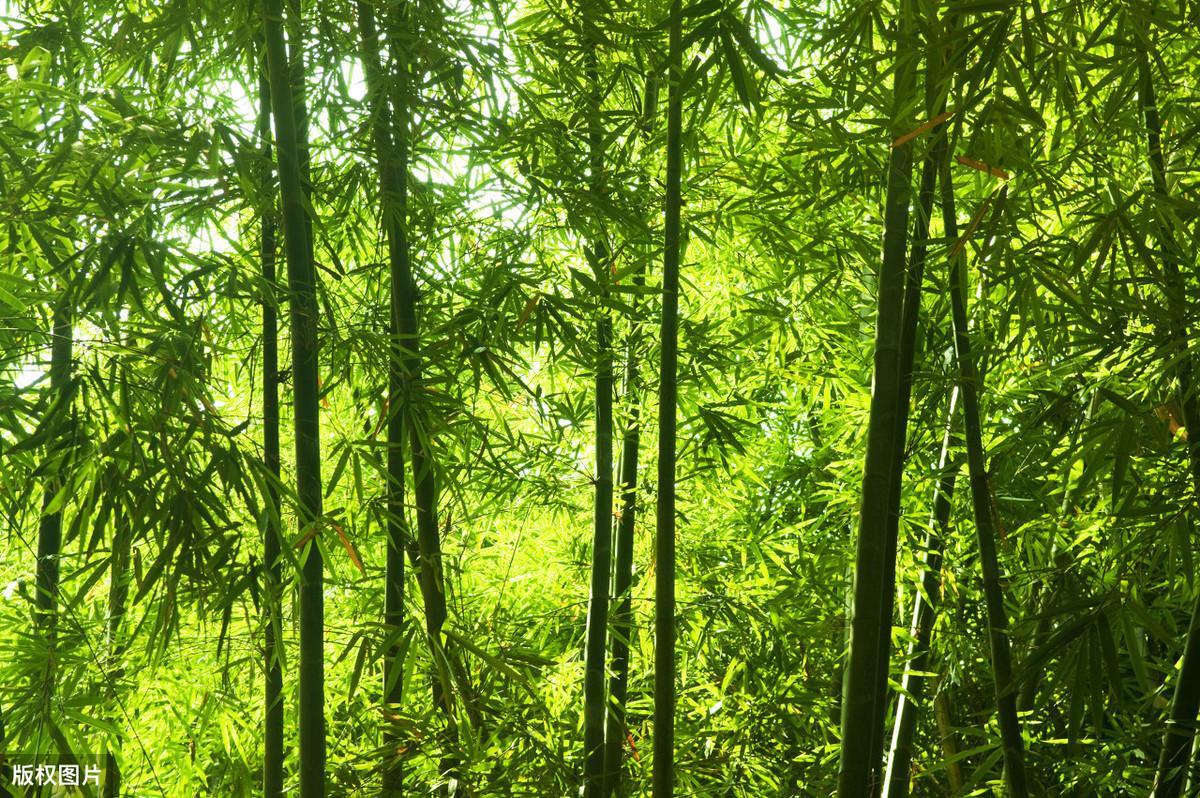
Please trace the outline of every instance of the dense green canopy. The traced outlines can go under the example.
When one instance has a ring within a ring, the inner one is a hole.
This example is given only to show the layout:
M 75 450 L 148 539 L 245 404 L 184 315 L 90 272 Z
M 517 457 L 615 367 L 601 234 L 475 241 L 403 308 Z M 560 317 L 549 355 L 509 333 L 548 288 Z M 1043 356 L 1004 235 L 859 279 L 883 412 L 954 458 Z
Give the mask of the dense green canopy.
M 109 795 L 697 796 L 1190 795 L 1200 782 L 1192 740 L 1200 707 L 1200 428 L 1198 326 L 1200 35 L 1194 4 L 1132 0 L 888 0 L 244 0 L 0 0 L 0 755 L 100 761 Z

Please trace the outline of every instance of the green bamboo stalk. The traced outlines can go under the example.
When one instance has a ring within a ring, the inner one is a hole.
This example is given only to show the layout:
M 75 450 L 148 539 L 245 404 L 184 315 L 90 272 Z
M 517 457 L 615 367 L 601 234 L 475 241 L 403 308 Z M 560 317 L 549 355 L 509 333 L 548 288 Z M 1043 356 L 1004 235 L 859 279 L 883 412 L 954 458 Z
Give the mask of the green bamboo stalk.
M 1183 791 L 1187 779 L 1197 716 L 1200 711 L 1200 593 L 1198 593 L 1185 639 L 1183 656 L 1170 708 L 1157 768 L 1152 798 L 1177 798 Z M 1170 357 L 1174 364 L 1170 369 L 1177 385 L 1177 396 L 1187 433 L 1186 444 L 1194 494 L 1200 495 L 1200 408 L 1197 404 L 1192 357 L 1188 343 L 1189 334 L 1186 319 L 1186 283 L 1180 270 L 1177 243 L 1163 213 L 1158 213 L 1155 226 L 1172 334 Z M 1145 119 L 1147 147 L 1155 203 L 1164 208 L 1169 198 L 1166 165 L 1162 150 L 1162 128 L 1149 56 L 1145 43 L 1137 43 L 1138 98 Z
M 946 690 L 938 688 L 933 701 L 934 716 L 951 795 L 961 795 L 965 783 L 960 762 L 960 753 L 955 734 L 955 724 Z
M 584 762 L 583 795 L 587 798 L 604 798 L 607 794 L 604 744 L 606 712 L 605 666 L 608 634 L 609 584 L 612 571 L 613 435 L 613 386 L 612 321 L 606 305 L 610 281 L 609 254 L 597 213 L 593 235 L 587 253 L 599 292 L 596 305 L 596 360 L 594 378 L 595 404 L 595 450 L 596 464 L 593 521 L 593 552 L 585 644 L 584 700 Z M 605 194 L 603 132 L 601 124 L 602 96 L 599 78 L 595 22 L 585 10 L 584 25 L 586 78 L 590 87 L 588 101 L 589 190 L 598 209 Z
M 304 17 L 304 0 L 286 0 L 284 19 L 287 47 L 289 78 L 292 89 L 292 104 L 297 133 L 298 159 L 303 190 L 306 199 L 311 199 L 312 190 L 311 173 L 311 158 L 309 142 L 309 118 L 305 80 L 306 72 L 303 47 L 305 38 Z M 314 245 L 312 229 L 312 218 L 306 214 L 305 219 L 307 238 L 311 259 Z
M 965 258 L 966 247 L 957 245 L 958 234 L 953 185 L 948 164 L 943 164 L 941 178 L 942 207 L 945 236 L 951 242 L 950 291 L 955 350 L 959 376 L 972 503 L 981 563 L 998 719 L 1009 794 L 1017 798 L 1028 796 L 1020 723 L 1017 711 L 1017 696 L 1012 680 L 1012 665 L 1000 570 L 996 549 L 989 484 L 982 441 L 981 417 L 977 394 L 983 385 L 971 352 L 968 327 Z M 1002 207 L 1007 187 L 1000 191 L 998 207 Z
M 918 709 L 923 703 L 928 678 L 916 674 L 932 670 L 930 644 L 937 608 L 931 603 L 941 590 L 941 565 L 945 539 L 949 531 L 951 504 L 958 468 L 958 463 L 951 463 L 950 451 L 955 442 L 952 426 L 959 394 L 956 387 L 950 395 L 946 426 L 936 467 L 939 478 L 934 490 L 932 515 L 924 546 L 926 556 L 921 577 L 923 591 L 916 591 L 910 628 L 911 642 L 908 651 L 906 665 L 896 706 L 892 740 L 888 756 L 883 789 L 883 798 L 906 798 L 909 793 L 911 764 Z
M 929 230 L 939 164 L 946 157 L 947 145 L 944 125 L 939 125 L 932 131 L 933 143 L 924 157 L 917 206 L 918 213 L 913 226 L 911 250 L 908 262 L 901 321 L 900 364 L 901 381 L 897 407 L 897 428 L 893 443 L 893 464 L 887 547 L 888 557 L 884 570 L 886 592 L 895 595 L 896 550 L 898 545 L 902 490 L 902 478 L 906 457 L 907 436 L 914 365 L 918 347 L 917 335 Z M 898 739 L 894 733 L 885 771 L 896 772 L 907 789 L 907 773 L 911 752 L 911 733 L 915 726 L 909 726 Z M 887 701 L 887 671 L 883 670 L 879 675 L 877 690 L 877 706 L 882 709 Z M 902 692 L 898 698 L 894 729 L 898 733 L 902 728 L 902 708 L 911 712 L 912 707 Z M 880 645 L 886 649 L 890 644 L 890 627 L 881 628 Z M 901 745 L 898 752 L 905 761 L 897 763 L 903 771 L 896 771 L 892 764 L 897 742 Z M 926 79 L 927 99 L 934 84 L 932 61 Z M 932 116 L 945 110 L 944 100 L 937 108 L 927 102 L 927 112 Z M 888 786 L 892 780 L 886 773 L 882 781 L 885 794 L 896 789 Z M 921 606 L 919 594 L 914 611 L 914 625 Z M 884 725 L 881 717 L 878 727 L 881 734 Z M 935 487 L 935 507 L 939 492 Z
M 420 583 L 426 607 L 426 626 L 430 639 L 442 648 L 441 631 L 447 618 L 447 609 L 437 508 L 437 492 L 434 461 L 427 450 L 426 425 L 412 424 L 409 430 L 409 437 L 415 493 L 420 563 Z M 400 173 L 407 174 L 407 153 L 411 146 L 407 120 L 410 116 L 407 44 L 407 13 L 405 3 L 392 5 L 387 32 L 389 47 L 398 70 L 391 81 L 390 97 L 393 145 Z M 404 373 L 407 377 L 403 408 L 416 418 L 423 417 L 422 408 L 414 406 L 412 392 L 421 382 L 422 368 L 415 283 L 410 259 L 397 263 L 398 271 L 393 280 L 393 301 L 397 306 L 397 317 L 401 348 L 405 354 Z M 450 711 L 448 685 L 443 685 L 438 703 Z M 396 188 L 407 198 L 406 184 L 402 181 Z
M 392 288 L 400 346 L 405 355 L 403 363 L 404 389 L 401 411 L 407 413 L 410 420 L 408 431 L 415 503 L 420 568 L 418 578 L 424 602 L 427 637 L 434 652 L 434 676 L 432 683 L 435 705 L 441 708 L 446 718 L 448 732 L 453 736 L 454 710 L 446 659 L 449 654 L 441 631 L 448 617 L 440 535 L 438 524 L 438 492 L 435 473 L 436 464 L 428 448 L 427 432 L 429 428 L 424 409 L 416 403 L 414 393 L 423 378 L 416 289 L 410 258 L 406 257 L 395 262 Z M 407 175 L 410 140 L 409 122 L 411 102 L 409 72 L 407 4 L 397 3 L 391 6 L 387 28 L 387 39 L 396 69 L 390 82 L 391 132 L 398 174 Z M 396 207 L 407 207 L 407 181 L 398 181 Z M 447 758 L 444 769 L 453 765 Z
M 664 258 L 660 341 L 659 436 L 656 519 L 654 752 L 652 782 L 652 798 L 672 798 L 674 786 L 675 631 L 675 484 L 676 470 L 679 272 L 681 252 L 682 100 L 682 0 L 672 0 L 669 19 L 667 160 L 664 217 Z
M 360 0 L 357 4 L 372 127 L 380 174 L 384 225 L 389 246 L 391 337 L 388 374 L 389 378 L 387 440 L 388 447 L 387 468 L 388 472 L 387 571 L 385 578 L 385 622 L 395 640 L 386 657 L 383 677 L 385 704 L 393 709 L 401 703 L 403 692 L 404 649 L 399 634 L 403 627 L 404 557 L 409 538 L 405 515 L 405 428 L 402 408 L 408 385 L 405 369 L 406 356 L 399 333 L 403 293 L 410 260 L 407 233 L 407 140 L 405 136 L 393 137 L 392 124 L 406 125 L 405 119 L 394 121 L 389 108 L 383 68 L 379 59 L 379 39 L 373 9 L 370 3 Z M 396 753 L 402 742 L 393 725 L 384 725 L 383 796 L 400 796 L 403 789 L 403 767 Z M 399 79 L 403 79 L 404 65 L 399 65 Z
M 640 412 L 637 405 L 638 355 L 636 324 L 630 331 L 626 344 L 626 359 L 623 379 L 625 399 L 629 406 L 620 459 L 620 485 L 621 509 L 617 525 L 613 588 L 615 603 L 611 620 L 612 642 L 609 688 L 609 710 L 605 735 L 605 762 L 607 795 L 620 795 L 624 744 L 627 736 L 626 713 L 632 628 L 632 611 L 631 598 L 634 539 L 636 524 L 638 463 L 640 444 Z M 644 286 L 644 275 L 639 272 L 634 281 L 637 286 Z
M 896 595 L 896 562 L 899 534 L 903 476 L 907 453 L 907 436 L 914 365 L 918 347 L 917 339 L 924 271 L 938 165 L 945 156 L 947 146 L 942 124 L 933 131 L 935 139 L 924 159 L 912 236 L 911 250 L 907 265 L 901 321 L 899 352 L 900 385 L 897 398 L 895 432 L 892 444 L 891 484 L 887 522 L 886 560 L 883 572 L 885 581 L 884 594 Z M 887 702 L 888 668 L 882 668 L 878 674 L 876 712 L 884 713 Z M 890 649 L 891 624 L 886 624 L 880 627 L 880 648 L 885 651 Z M 873 727 L 880 735 L 884 734 L 885 718 L 881 715 Z
M 900 475 L 896 474 L 895 441 L 900 432 L 899 415 L 903 386 L 901 354 L 905 269 L 912 163 L 911 139 L 891 149 L 885 202 L 883 254 L 879 272 L 873 384 L 856 551 L 850 641 L 842 701 L 842 743 L 839 770 L 839 798 L 865 798 L 880 789 L 884 711 L 879 685 L 887 677 L 894 598 L 894 573 L 888 574 L 888 564 L 895 562 L 891 495 Z M 893 137 L 898 139 L 912 127 L 906 108 L 915 93 L 914 54 L 903 49 L 915 28 L 915 10 L 910 0 L 900 4 L 894 92 Z
M 47 459 L 58 459 L 48 471 L 44 491 L 39 529 L 36 572 L 37 595 L 35 617 L 51 648 L 50 663 L 56 658 L 53 652 L 57 627 L 57 604 L 59 587 L 63 516 L 62 507 L 52 508 L 52 504 L 65 483 L 66 461 L 69 455 L 66 449 L 69 433 L 65 425 L 56 442 L 48 447 Z M 60 414 L 69 425 L 70 414 L 73 346 L 72 313 L 66 293 L 54 305 L 52 313 L 50 391 L 53 399 L 49 413 Z M 53 693 L 53 667 L 51 667 L 46 689 Z
M 299 793 L 302 798 L 324 798 L 325 784 L 323 560 L 318 540 L 322 504 L 319 429 L 317 310 L 310 226 L 305 207 L 305 195 L 293 93 L 284 38 L 282 0 L 263 0 L 264 26 L 282 210 L 283 232 L 290 300 L 297 492 L 300 503 L 300 527 L 309 541 L 302 552 L 299 611 Z M 300 51 L 300 41 L 293 41 L 293 50 Z
M 637 389 L 639 342 L 637 323 L 633 321 L 626 342 L 626 356 L 623 380 L 623 395 L 628 408 L 619 466 L 621 509 L 617 524 L 613 584 L 614 605 L 610 627 L 612 632 L 609 691 L 609 711 L 605 736 L 605 756 L 606 782 L 609 795 L 620 795 L 624 744 L 627 737 L 626 715 L 631 643 L 633 631 L 631 600 L 635 535 L 638 503 L 638 463 L 640 451 L 640 397 Z M 633 278 L 634 286 L 645 286 L 645 271 L 639 270 Z M 636 294 L 630 305 L 636 308 Z
M 276 284 L 277 234 L 273 196 L 274 182 L 272 169 L 265 165 L 262 188 L 260 258 L 264 290 L 261 315 L 263 358 L 262 384 L 264 466 L 268 474 L 263 520 L 264 662 L 263 791 L 265 798 L 281 798 L 284 786 L 284 711 L 282 695 L 282 656 L 280 638 L 282 629 L 280 500 L 275 483 L 280 477 L 280 440 L 278 330 L 276 303 Z M 269 164 L 272 157 L 271 132 L 271 103 L 268 67 L 264 50 L 259 67 L 259 134 L 265 164 Z
M 452 655 L 441 633 L 448 616 L 438 516 L 438 496 L 435 461 L 429 450 L 427 411 L 416 400 L 416 389 L 422 382 L 422 368 L 417 296 L 407 236 L 407 183 L 410 140 L 411 97 L 408 5 L 403 2 L 392 4 L 387 18 L 386 38 L 394 67 L 389 84 L 388 100 L 389 136 L 394 164 L 391 191 L 384 194 L 394 197 L 390 236 L 392 327 L 396 337 L 396 351 L 401 354 L 400 371 L 390 388 L 399 388 L 399 401 L 389 424 L 389 436 L 401 436 L 403 428 L 396 415 L 406 419 L 417 523 L 418 582 L 424 603 L 426 635 L 432 653 L 433 671 L 430 682 L 434 706 L 440 709 L 446 721 L 441 769 L 448 783 L 461 780 L 457 757 L 451 750 L 457 733 L 450 672 L 456 665 L 448 659 Z M 393 562 L 400 557 L 400 547 L 392 554 Z
M 622 795 L 622 765 L 624 745 L 627 738 L 626 715 L 631 642 L 633 631 L 631 599 L 638 490 L 638 463 L 640 451 L 640 394 L 638 390 L 640 326 L 632 312 L 625 344 L 625 361 L 622 392 L 627 411 L 619 466 L 621 510 L 617 522 L 613 579 L 614 603 L 611 622 L 611 646 L 609 692 L 609 710 L 605 735 L 605 762 L 607 795 Z M 652 72 L 648 77 L 643 101 L 641 133 L 648 138 L 652 128 L 657 105 L 657 76 Z M 636 288 L 644 288 L 646 271 L 644 259 L 631 279 Z M 639 295 L 635 292 L 630 299 L 631 308 L 636 311 Z
M 109 687 L 110 699 L 116 700 L 116 686 L 124 675 L 124 668 L 121 662 L 126 646 L 122 630 L 129 589 L 129 564 L 132 538 L 132 532 L 126 520 L 118 514 L 113 536 L 108 599 L 108 615 L 106 628 L 108 660 L 111 666 Z M 117 798 L 120 794 L 121 777 L 120 770 L 113 751 L 108 749 L 105 754 L 104 798 Z

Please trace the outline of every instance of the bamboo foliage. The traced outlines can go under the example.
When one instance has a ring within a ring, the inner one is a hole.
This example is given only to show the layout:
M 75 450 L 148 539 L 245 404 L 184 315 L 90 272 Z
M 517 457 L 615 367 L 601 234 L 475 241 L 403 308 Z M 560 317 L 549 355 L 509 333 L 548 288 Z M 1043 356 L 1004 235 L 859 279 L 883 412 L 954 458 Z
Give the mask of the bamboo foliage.
M 9 1 L 0 11 L 0 684 L 5 755 L 99 754 L 106 795 L 572 795 L 965 795 L 991 789 L 1013 794 L 1187 795 L 1193 789 L 1197 684 L 1195 363 L 1197 71 L 1192 9 L 1177 5 L 844 3 L 687 0 L 666 4 L 416 1 L 136 4 Z M 636 532 L 653 487 L 637 479 L 644 467 L 658 469 L 654 535 Z M 652 125 L 654 86 L 666 81 L 668 125 Z M 951 290 L 927 273 L 945 250 L 956 273 Z M 961 459 L 970 459 L 971 492 L 952 484 Z

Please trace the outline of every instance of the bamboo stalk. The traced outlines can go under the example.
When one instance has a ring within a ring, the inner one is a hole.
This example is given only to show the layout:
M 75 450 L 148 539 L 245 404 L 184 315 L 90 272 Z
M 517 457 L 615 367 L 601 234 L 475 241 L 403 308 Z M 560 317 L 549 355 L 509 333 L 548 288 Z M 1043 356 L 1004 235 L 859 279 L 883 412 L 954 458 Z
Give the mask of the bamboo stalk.
M 450 676 L 442 630 L 448 616 L 437 510 L 437 492 L 434 462 L 428 451 L 428 424 L 423 422 L 424 410 L 414 401 L 422 370 L 417 304 L 408 228 L 408 186 L 411 106 L 408 43 L 409 16 L 407 3 L 392 4 L 384 27 L 393 70 L 388 76 L 378 59 L 378 34 L 372 5 L 359 1 L 358 8 L 372 118 L 372 129 L 379 163 L 384 223 L 389 248 L 391 353 L 389 360 L 388 474 L 388 555 L 385 615 L 389 626 L 400 628 L 403 622 L 404 554 L 413 554 L 424 607 L 426 638 L 431 650 L 433 669 L 429 683 L 434 704 L 446 717 L 446 734 L 442 770 L 448 779 L 459 778 L 457 758 L 448 750 L 456 733 Z M 398 640 L 390 656 L 384 683 L 390 685 L 388 703 L 398 703 L 402 693 L 403 652 Z M 417 534 L 415 553 L 405 516 L 405 462 L 403 452 L 407 441 L 416 508 Z M 402 783 L 398 761 L 384 768 L 385 789 L 397 795 Z
M 896 407 L 896 428 L 892 443 L 891 488 L 890 492 L 886 551 L 887 557 L 884 568 L 884 592 L 894 596 L 896 589 L 896 565 L 901 507 L 902 483 L 907 451 L 907 436 L 914 365 L 918 347 L 917 339 L 925 263 L 938 166 L 945 157 L 947 146 L 945 133 L 939 128 L 933 145 L 923 160 L 922 173 L 917 205 L 917 216 L 913 225 L 911 248 L 905 281 L 899 348 L 900 383 Z M 882 712 L 887 703 L 887 668 L 883 668 L 877 677 L 877 711 Z M 884 624 L 880 630 L 880 647 L 885 651 L 890 649 L 891 624 Z M 882 735 L 886 719 L 881 716 L 875 727 Z M 885 791 L 889 779 L 885 776 L 882 781 Z
M 610 626 L 612 634 L 609 692 L 609 711 L 605 736 L 605 760 L 607 795 L 618 796 L 622 794 L 623 754 L 627 738 L 626 713 L 633 621 L 631 600 L 635 535 L 638 506 L 638 463 L 640 452 L 640 428 L 641 420 L 638 361 L 641 337 L 639 324 L 632 312 L 625 344 L 625 361 L 622 392 L 627 414 L 622 440 L 619 470 L 621 510 L 617 520 L 613 580 L 614 607 Z M 657 104 L 657 76 L 652 73 L 648 76 L 643 100 L 641 133 L 648 138 L 653 128 Z M 645 286 L 646 267 L 643 259 L 632 278 L 633 285 L 639 289 Z M 637 310 L 639 294 L 634 293 L 630 299 L 631 308 Z
M 44 487 L 41 517 L 39 523 L 36 575 L 37 596 L 35 616 L 52 649 L 56 638 L 58 593 L 59 587 L 63 516 L 61 498 L 58 507 L 51 507 L 63 487 L 68 455 L 66 445 L 69 433 L 64 426 L 64 433 L 47 450 L 47 459 L 58 458 L 58 462 L 51 468 Z M 55 305 L 52 312 L 50 381 L 50 391 L 54 399 L 49 412 L 64 415 L 69 421 L 73 346 L 73 325 L 69 301 L 65 292 Z
M 597 301 L 596 338 L 597 351 L 594 378 L 595 406 L 595 481 L 593 523 L 593 550 L 585 648 L 584 703 L 584 766 L 583 795 L 587 798 L 604 798 L 607 794 L 604 741 L 606 714 L 605 664 L 608 632 L 609 584 L 612 571 L 613 437 L 613 388 L 612 321 L 606 305 L 610 276 L 608 248 L 597 217 L 588 255 L 600 294 Z M 597 208 L 605 192 L 603 130 L 601 125 L 602 97 L 598 67 L 596 22 L 585 12 L 584 25 L 585 47 L 585 72 L 590 88 L 588 134 L 589 162 L 589 188 Z
M 1185 639 L 1183 656 L 1171 704 L 1156 772 L 1153 798 L 1176 798 L 1183 792 L 1188 773 L 1197 716 L 1200 711 L 1200 593 L 1198 593 Z M 1170 356 L 1175 365 L 1169 369 L 1177 384 L 1177 397 L 1188 434 L 1186 444 L 1194 493 L 1200 495 L 1200 416 L 1195 389 L 1192 357 L 1189 349 L 1186 316 L 1186 283 L 1180 271 L 1175 240 L 1162 215 L 1158 214 L 1156 229 L 1172 336 Z M 1151 172 L 1154 202 L 1164 204 L 1168 198 L 1165 161 L 1162 150 L 1162 127 L 1148 53 L 1144 44 L 1139 42 L 1137 49 L 1137 63 L 1139 83 L 1138 96 L 1145 120 L 1148 158 Z
M 934 699 L 934 712 L 943 759 L 947 772 L 951 795 L 957 796 L 963 791 L 964 779 L 959 758 L 959 749 L 954 732 L 955 728 L 951 708 L 945 691 L 939 689 Z
M 448 618 L 438 517 L 435 463 L 428 450 L 427 424 L 415 423 L 423 417 L 423 409 L 416 405 L 413 393 L 422 380 L 422 364 L 415 282 L 407 245 L 404 258 L 397 260 L 392 282 L 392 299 L 401 350 L 405 356 L 403 361 L 404 391 L 402 408 L 408 411 L 411 421 L 408 432 L 415 497 L 420 565 L 419 580 L 425 605 L 427 633 L 440 652 L 436 660 L 445 656 L 441 630 Z M 390 52 L 396 65 L 396 73 L 390 83 L 391 132 L 398 174 L 407 176 L 408 166 L 410 106 L 407 47 L 407 5 L 398 3 L 391 7 L 386 33 Z M 452 709 L 448 680 L 439 677 L 437 704 L 450 716 Z M 397 199 L 394 208 L 407 207 L 407 181 L 398 179 L 395 191 Z M 407 237 L 406 225 L 400 224 L 397 231 Z
M 951 462 L 950 450 L 955 441 L 952 426 L 958 399 L 958 388 L 951 393 L 947 411 L 947 421 L 936 468 L 939 478 L 934 490 L 932 517 L 924 545 L 926 557 L 921 578 L 923 591 L 915 591 L 910 634 L 912 638 L 909 648 L 896 706 L 892 740 L 889 750 L 883 789 L 884 798 L 906 798 L 909 793 L 911 764 L 918 708 L 923 704 L 928 678 L 914 672 L 928 672 L 931 665 L 930 643 L 937 610 L 932 602 L 941 590 L 941 565 L 945 539 L 948 534 L 952 498 L 959 464 Z
M 950 293 L 956 358 L 958 366 L 972 504 L 981 564 L 998 720 L 1005 766 L 1005 776 L 1010 794 L 1016 798 L 1028 796 L 1016 692 L 1012 680 L 1011 656 L 998 557 L 996 551 L 990 492 L 983 447 L 978 392 L 982 385 L 970 348 L 966 299 L 965 246 L 953 246 L 950 267 Z M 941 171 L 943 224 L 947 241 L 958 241 L 953 185 L 947 163 Z M 1001 190 L 998 207 L 1002 207 L 1007 188 Z
M 640 443 L 640 413 L 637 406 L 638 397 L 637 334 L 632 328 L 627 341 L 623 392 L 630 409 L 623 437 L 620 464 L 620 484 L 621 510 L 617 525 L 613 593 L 616 601 L 611 624 L 612 634 L 611 673 L 609 688 L 609 711 L 605 736 L 606 753 L 605 760 L 607 795 L 620 795 L 624 744 L 627 736 L 626 711 L 632 631 L 632 610 L 631 601 L 634 535 L 636 527 L 638 462 Z M 640 272 L 635 281 L 637 285 L 644 285 L 644 277 Z
M 660 340 L 659 431 L 655 552 L 655 678 L 652 798 L 671 798 L 674 789 L 675 631 L 675 482 L 676 470 L 679 272 L 681 252 L 682 94 L 682 0 L 672 0 L 669 18 L 667 164 L 664 216 L 664 257 Z
M 289 287 L 295 432 L 295 458 L 301 532 L 311 538 L 301 554 L 299 617 L 299 795 L 303 798 L 323 798 L 325 790 L 323 559 L 317 535 L 322 509 L 317 358 L 317 310 L 310 224 L 305 207 L 305 190 L 302 175 L 302 153 L 307 149 L 299 138 L 291 77 L 284 38 L 282 0 L 263 0 L 264 24 L 282 211 L 283 233 Z M 300 41 L 292 41 L 293 52 L 300 52 Z
M 891 496 L 900 476 L 896 473 L 895 440 L 899 433 L 899 407 L 903 392 L 901 334 L 912 163 L 912 140 L 890 150 L 885 206 L 882 261 L 879 273 L 872 395 L 856 549 L 850 641 L 842 701 L 842 736 L 838 795 L 842 798 L 865 798 L 880 789 L 884 715 L 881 682 L 886 685 L 894 598 L 894 546 Z M 893 140 L 910 128 L 903 109 L 915 92 L 914 54 L 904 52 L 897 44 Z M 915 27 L 915 10 L 909 1 L 900 4 L 900 43 L 910 40 Z
M 391 285 L 390 314 L 391 335 L 388 368 L 387 473 L 387 553 L 385 583 L 385 624 L 395 639 L 385 658 L 383 680 L 385 707 L 392 710 L 401 703 L 403 692 L 404 649 L 400 633 L 403 628 L 404 556 L 408 538 L 404 504 L 406 463 L 404 454 L 405 436 L 403 405 L 408 388 L 404 365 L 406 357 L 399 334 L 401 295 L 409 261 L 407 230 L 407 141 L 402 135 L 397 143 L 392 134 L 393 121 L 389 108 L 383 69 L 379 59 L 379 39 L 373 7 L 361 0 L 357 5 L 372 130 L 380 177 L 383 219 L 388 243 Z M 395 752 L 402 743 L 385 716 L 383 740 L 386 753 L 382 766 L 382 795 L 399 797 L 403 789 L 403 767 Z
M 126 647 L 122 632 L 122 623 L 126 612 L 129 584 L 128 565 L 132 540 L 132 531 L 125 520 L 118 513 L 113 535 L 108 600 L 108 615 L 106 629 L 108 659 L 111 667 L 109 685 L 110 699 L 116 700 L 116 685 L 125 674 L 121 661 Z M 112 749 L 105 751 L 104 798 L 118 798 L 121 790 L 121 773 Z
M 283 795 L 284 727 L 281 637 L 282 628 L 280 499 L 273 481 L 280 478 L 280 441 L 278 327 L 275 293 L 276 285 L 277 232 L 275 217 L 275 202 L 271 200 L 274 181 L 271 169 L 267 166 L 262 180 L 263 206 L 259 212 L 261 229 L 260 258 L 264 288 L 261 317 L 261 330 L 263 345 L 263 366 L 262 381 L 264 466 L 268 474 L 263 521 L 264 605 L 264 692 L 263 793 L 266 798 L 279 798 Z M 265 51 L 261 57 L 259 85 L 259 134 L 265 163 L 272 158 L 270 86 Z

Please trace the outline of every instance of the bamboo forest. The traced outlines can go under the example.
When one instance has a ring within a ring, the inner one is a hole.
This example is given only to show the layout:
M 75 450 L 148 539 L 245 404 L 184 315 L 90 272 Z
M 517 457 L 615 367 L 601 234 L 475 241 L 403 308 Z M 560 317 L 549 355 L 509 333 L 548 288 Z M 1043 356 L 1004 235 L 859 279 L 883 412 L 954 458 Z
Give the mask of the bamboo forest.
M 1200 4 L 1170 0 L 0 0 L 0 797 L 734 798 L 964 796 L 1199 796 L 1200 780 Z

